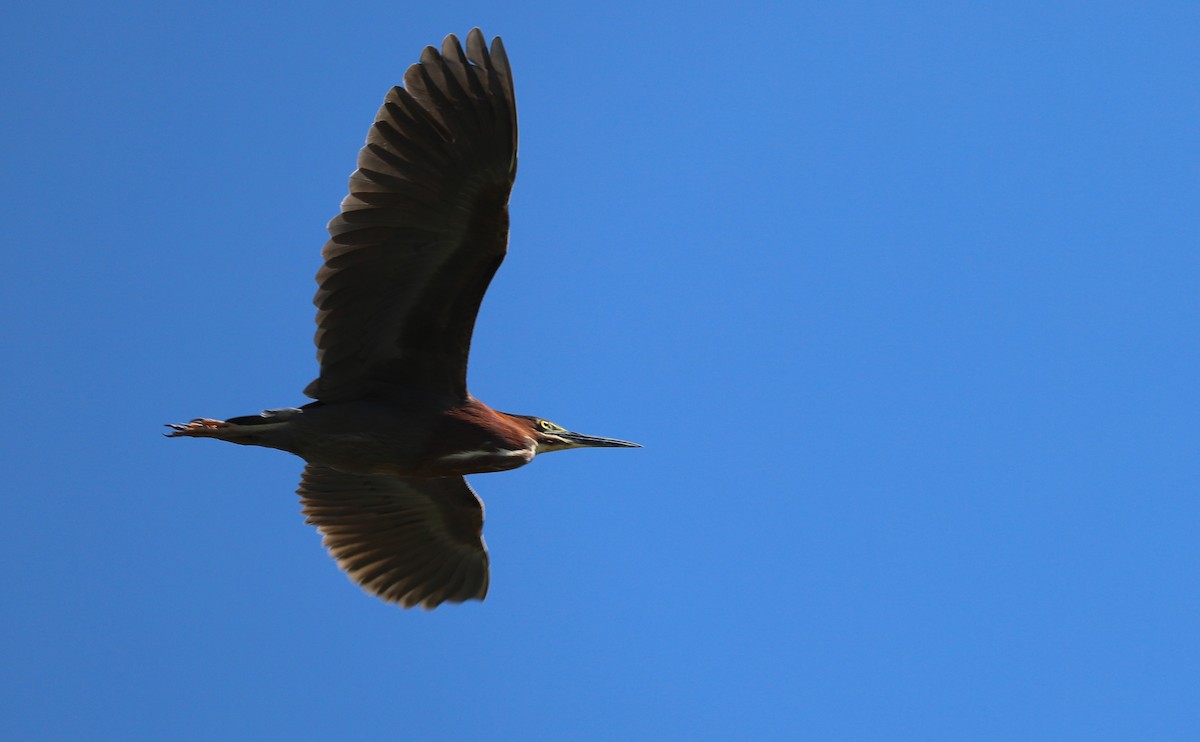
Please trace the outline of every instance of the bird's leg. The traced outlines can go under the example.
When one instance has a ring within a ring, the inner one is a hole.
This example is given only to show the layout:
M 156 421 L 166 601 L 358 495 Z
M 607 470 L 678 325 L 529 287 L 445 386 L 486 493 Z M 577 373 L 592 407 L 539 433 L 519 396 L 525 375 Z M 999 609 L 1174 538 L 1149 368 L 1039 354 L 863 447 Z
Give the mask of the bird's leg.
M 168 437 L 212 437 L 221 438 L 226 437 L 222 434 L 227 428 L 234 427 L 224 421 L 205 418 L 196 418 L 185 424 L 168 424 L 167 427 L 171 428 L 172 432 L 164 434 Z
M 170 432 L 166 433 L 166 437 L 186 437 L 218 439 L 241 445 L 250 445 L 267 447 L 296 453 L 292 424 L 300 416 L 301 410 L 290 409 L 268 410 L 258 415 L 235 417 L 228 420 L 219 420 L 207 418 L 197 418 L 185 424 L 169 424 Z

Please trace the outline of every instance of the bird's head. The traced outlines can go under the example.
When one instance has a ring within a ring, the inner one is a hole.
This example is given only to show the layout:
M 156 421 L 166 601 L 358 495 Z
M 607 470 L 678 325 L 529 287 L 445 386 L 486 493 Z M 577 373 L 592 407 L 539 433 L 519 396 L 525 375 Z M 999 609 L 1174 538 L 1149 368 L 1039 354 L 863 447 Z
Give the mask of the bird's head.
M 522 419 L 530 429 L 531 435 L 535 442 L 537 454 L 569 449 L 589 447 L 642 447 L 638 444 L 615 439 L 586 435 L 570 431 L 548 420 L 531 416 L 513 416 Z

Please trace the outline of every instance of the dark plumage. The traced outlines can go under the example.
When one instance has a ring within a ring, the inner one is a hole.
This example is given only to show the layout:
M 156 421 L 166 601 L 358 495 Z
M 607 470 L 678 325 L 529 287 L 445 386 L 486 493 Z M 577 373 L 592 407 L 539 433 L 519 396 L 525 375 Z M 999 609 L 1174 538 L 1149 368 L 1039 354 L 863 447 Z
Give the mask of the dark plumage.
M 429 46 L 386 98 L 369 133 L 338 216 L 331 221 L 316 293 L 319 375 L 304 392 L 317 401 L 298 409 L 275 410 L 225 421 L 203 418 L 172 426 L 171 437 L 205 437 L 289 451 L 308 461 L 299 490 L 304 513 L 342 569 L 368 592 L 406 607 L 485 598 L 489 581 L 488 557 L 482 538 L 483 508 L 462 475 L 516 469 L 543 452 L 588 446 L 633 447 L 637 444 L 573 433 L 543 419 L 497 412 L 470 396 L 466 386 L 467 360 L 475 318 L 484 293 L 507 251 L 509 198 L 516 172 L 518 132 L 510 63 L 498 36 L 488 50 L 480 29 L 473 29 L 464 52 L 455 35 L 446 36 L 440 52 Z

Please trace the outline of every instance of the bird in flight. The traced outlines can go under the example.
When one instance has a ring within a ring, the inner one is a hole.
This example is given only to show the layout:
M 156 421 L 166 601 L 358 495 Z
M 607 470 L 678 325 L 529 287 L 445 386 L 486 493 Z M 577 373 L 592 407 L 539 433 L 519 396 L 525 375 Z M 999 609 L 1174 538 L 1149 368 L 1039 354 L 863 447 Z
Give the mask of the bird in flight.
M 299 491 L 304 516 L 322 533 L 324 544 L 351 580 L 383 600 L 407 607 L 485 599 L 489 583 L 489 560 L 482 536 L 483 506 L 463 475 L 508 470 L 528 464 L 537 454 L 582 447 L 638 447 L 635 443 L 574 433 L 542 418 L 497 412 L 470 395 L 466 382 L 469 345 L 481 299 L 508 249 L 508 203 L 517 165 L 517 122 L 511 69 L 500 37 L 494 38 L 489 49 L 479 28 L 468 33 L 465 52 L 455 35 L 446 36 L 440 51 L 429 46 L 386 97 L 358 157 L 340 213 L 331 220 L 315 297 L 319 375 L 304 391 L 314 401 L 299 408 L 280 409 L 224 420 L 201 418 L 170 426 L 169 437 L 209 438 L 291 452 L 306 460 Z

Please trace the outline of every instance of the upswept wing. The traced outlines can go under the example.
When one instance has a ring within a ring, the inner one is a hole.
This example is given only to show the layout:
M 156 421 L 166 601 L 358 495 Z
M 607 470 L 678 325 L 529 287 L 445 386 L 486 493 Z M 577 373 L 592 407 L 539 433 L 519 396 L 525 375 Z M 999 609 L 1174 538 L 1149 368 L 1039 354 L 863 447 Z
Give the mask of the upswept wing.
M 377 475 L 350 475 L 319 465 L 307 464 L 299 490 L 306 520 L 323 535 L 323 542 L 344 572 L 367 592 L 407 608 L 419 605 L 429 610 L 444 602 L 459 602 L 486 597 L 489 580 L 489 559 L 482 537 L 483 505 L 462 477 L 419 479 Z
M 511 69 L 500 38 L 494 38 L 489 51 L 479 28 L 468 34 L 465 54 L 455 35 L 446 36 L 440 52 L 429 46 L 387 97 L 359 155 L 341 211 L 329 224 L 331 239 L 322 251 L 325 263 L 318 273 L 316 341 L 321 374 L 304 393 L 326 402 L 369 397 L 386 398 L 413 393 L 458 404 L 467 399 L 466 373 L 471 334 L 482 297 L 507 250 L 508 203 L 517 163 L 517 126 Z

